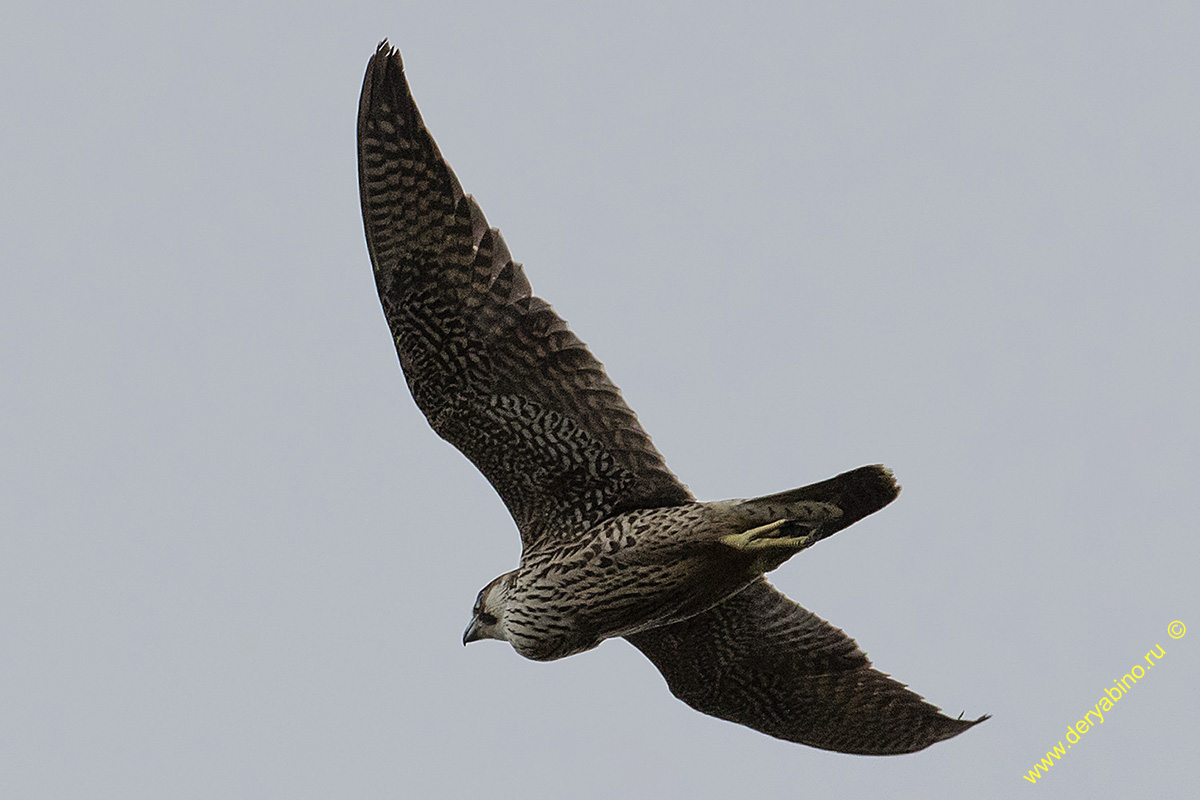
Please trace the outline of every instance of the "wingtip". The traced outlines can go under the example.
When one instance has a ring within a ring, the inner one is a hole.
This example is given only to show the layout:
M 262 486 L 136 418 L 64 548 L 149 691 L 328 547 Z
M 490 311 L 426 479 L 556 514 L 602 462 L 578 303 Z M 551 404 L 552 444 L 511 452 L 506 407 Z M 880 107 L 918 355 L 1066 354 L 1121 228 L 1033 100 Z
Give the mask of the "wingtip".
M 393 66 L 402 71 L 403 67 L 402 57 L 399 50 L 391 44 L 385 36 L 379 43 L 368 65 L 368 72 L 379 70 L 380 71 L 386 70 L 389 66 Z
M 984 714 L 977 718 L 972 720 L 963 718 L 964 711 L 958 717 L 951 720 L 954 724 L 939 741 L 944 741 L 957 736 L 985 721 L 991 718 L 991 714 Z M 945 719 L 949 719 L 945 715 L 941 715 Z
M 378 56 L 382 55 L 385 57 L 395 56 L 398 60 L 399 56 L 399 52 L 398 49 L 392 46 L 388 38 L 384 37 L 379 43 L 375 55 Z
M 384 98 L 390 97 L 400 105 L 413 105 L 408 89 L 403 64 L 399 50 L 390 44 L 388 39 L 384 38 L 378 45 L 366 68 L 360 100 L 359 115 L 360 131 L 370 117 L 377 112 L 377 107 Z
M 962 734 L 991 717 L 988 713 L 974 720 L 963 719 L 962 713 L 957 718 L 948 716 L 935 708 L 931 708 L 934 716 L 928 720 L 928 726 L 924 729 L 929 733 L 921 741 L 889 753 L 875 753 L 889 755 L 918 752 L 938 743 L 950 740 Z

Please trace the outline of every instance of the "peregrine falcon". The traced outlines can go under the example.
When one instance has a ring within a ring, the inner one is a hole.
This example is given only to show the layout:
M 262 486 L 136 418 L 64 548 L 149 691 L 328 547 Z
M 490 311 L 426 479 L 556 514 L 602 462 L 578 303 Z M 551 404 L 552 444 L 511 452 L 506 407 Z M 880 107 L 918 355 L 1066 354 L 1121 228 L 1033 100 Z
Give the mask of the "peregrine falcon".
M 515 520 L 523 546 L 519 566 L 481 589 L 463 640 L 500 639 L 531 660 L 553 660 L 589 650 L 608 638 L 624 637 L 653 662 L 676 697 L 702 712 L 790 741 L 845 753 L 892 754 L 915 752 L 983 721 L 954 719 L 874 668 L 852 638 L 777 592 L 763 577 L 789 558 L 890 503 L 900 490 L 883 466 L 865 466 L 805 487 L 753 499 L 699 503 L 670 470 L 599 361 L 545 300 L 533 295 L 526 275 L 443 158 L 413 102 L 399 53 L 384 40 L 368 64 L 360 101 L 357 132 L 362 213 L 379 296 L 412 397 L 435 432 L 464 453 L 493 485 Z

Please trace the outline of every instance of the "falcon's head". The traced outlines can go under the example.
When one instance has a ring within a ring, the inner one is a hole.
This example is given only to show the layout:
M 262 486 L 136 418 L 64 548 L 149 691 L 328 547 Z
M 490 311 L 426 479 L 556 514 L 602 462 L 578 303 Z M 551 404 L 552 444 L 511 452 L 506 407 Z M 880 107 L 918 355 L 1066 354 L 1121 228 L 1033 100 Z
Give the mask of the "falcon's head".
M 482 639 L 494 639 L 507 641 L 504 629 L 504 620 L 509 594 L 516 575 L 516 570 L 497 577 L 480 591 L 474 604 L 472 620 L 465 632 L 463 638 L 463 645 Z

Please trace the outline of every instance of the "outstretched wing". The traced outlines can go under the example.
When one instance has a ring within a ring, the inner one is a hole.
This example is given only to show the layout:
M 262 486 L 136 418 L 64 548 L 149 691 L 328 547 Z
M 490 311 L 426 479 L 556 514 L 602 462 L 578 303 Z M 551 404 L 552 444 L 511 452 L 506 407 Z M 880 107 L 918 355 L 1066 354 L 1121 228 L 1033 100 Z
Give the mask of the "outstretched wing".
M 708 611 L 687 620 L 626 637 L 658 667 L 673 694 L 698 711 L 741 724 L 778 738 L 845 753 L 880 755 L 914 752 L 951 737 L 988 718 L 966 720 L 949 718 L 897 681 L 872 668 L 867 657 L 848 635 L 796 604 L 761 579 Z
M 517 523 L 526 549 L 549 535 L 569 535 L 615 513 L 636 508 L 678 505 L 693 499 L 684 485 L 673 475 L 602 366 L 546 302 L 533 296 L 522 267 L 511 259 L 499 231 L 489 227 L 479 206 L 463 190 L 423 123 L 409 91 L 399 53 L 383 41 L 366 69 L 358 121 L 360 191 L 366 236 L 381 301 L 412 396 L 436 432 L 463 452 L 496 488 Z

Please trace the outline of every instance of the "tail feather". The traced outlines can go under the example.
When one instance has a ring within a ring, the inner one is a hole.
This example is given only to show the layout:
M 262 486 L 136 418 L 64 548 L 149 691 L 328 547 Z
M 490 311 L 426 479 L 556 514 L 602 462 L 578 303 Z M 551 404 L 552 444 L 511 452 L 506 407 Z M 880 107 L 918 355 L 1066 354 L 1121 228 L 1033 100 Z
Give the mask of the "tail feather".
M 821 524 L 821 539 L 826 537 L 881 509 L 896 498 L 900 490 L 891 471 L 882 465 L 871 465 L 858 468 L 814 484 L 774 494 L 742 501 L 741 505 L 747 509 L 766 508 L 784 508 L 790 504 L 815 502 L 835 506 L 841 511 L 840 515 Z

